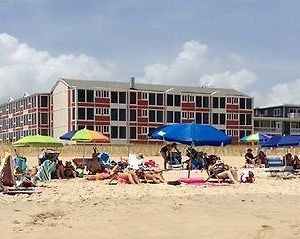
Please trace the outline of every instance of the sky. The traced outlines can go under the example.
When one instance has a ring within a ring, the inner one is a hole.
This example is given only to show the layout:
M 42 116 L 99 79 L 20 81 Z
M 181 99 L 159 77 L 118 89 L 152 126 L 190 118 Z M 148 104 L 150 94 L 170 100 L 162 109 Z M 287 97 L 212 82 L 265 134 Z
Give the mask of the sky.
M 271 0 L 150 0 L 87 0 L 83 1 L 69 0 L 0 0 L 0 101 L 5 103 L 10 97 L 19 98 L 25 93 L 48 92 L 60 77 L 93 80 L 129 81 L 132 76 L 139 82 L 168 84 L 233 88 L 255 98 L 255 106 L 265 106 L 290 103 L 300 104 L 300 49 L 299 45 L 300 33 L 300 1 L 296 0 L 275 1 Z

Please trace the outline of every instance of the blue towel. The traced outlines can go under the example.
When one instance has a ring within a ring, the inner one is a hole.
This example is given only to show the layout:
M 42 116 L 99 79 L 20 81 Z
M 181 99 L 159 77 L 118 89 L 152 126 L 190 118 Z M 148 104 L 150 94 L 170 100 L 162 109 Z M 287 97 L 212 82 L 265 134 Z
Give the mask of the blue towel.
M 38 170 L 38 171 L 36 175 L 37 180 L 43 182 L 50 182 L 51 180 L 51 175 L 56 169 L 56 163 L 52 161 L 48 160 L 45 160 L 41 165 Z

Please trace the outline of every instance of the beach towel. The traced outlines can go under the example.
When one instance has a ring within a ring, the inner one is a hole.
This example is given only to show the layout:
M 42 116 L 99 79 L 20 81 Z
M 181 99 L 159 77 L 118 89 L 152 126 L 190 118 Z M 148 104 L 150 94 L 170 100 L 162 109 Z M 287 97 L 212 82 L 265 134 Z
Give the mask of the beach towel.
M 99 161 L 102 165 L 106 167 L 110 167 L 111 166 L 111 162 L 110 157 L 108 154 L 109 153 L 101 152 L 103 153 L 99 153 L 97 157 Z
M 51 180 L 51 174 L 56 170 L 56 166 L 55 162 L 49 160 L 45 160 L 42 164 L 38 169 L 38 171 L 36 175 L 36 179 L 41 182 L 50 182 Z
M 195 177 L 191 178 L 179 178 L 178 180 L 179 182 L 187 185 L 191 185 L 205 187 L 214 187 L 225 186 L 229 186 L 229 184 L 228 183 L 224 183 L 220 184 L 208 182 L 205 181 L 204 178 L 200 177 Z
M 128 163 L 128 167 L 135 170 L 138 170 L 143 163 L 143 160 L 138 158 L 137 155 L 133 154 L 129 154 Z
M 15 157 L 14 160 L 14 167 L 15 169 L 19 169 L 20 171 L 25 172 L 27 169 L 28 168 L 26 162 L 26 158 L 22 157 Z

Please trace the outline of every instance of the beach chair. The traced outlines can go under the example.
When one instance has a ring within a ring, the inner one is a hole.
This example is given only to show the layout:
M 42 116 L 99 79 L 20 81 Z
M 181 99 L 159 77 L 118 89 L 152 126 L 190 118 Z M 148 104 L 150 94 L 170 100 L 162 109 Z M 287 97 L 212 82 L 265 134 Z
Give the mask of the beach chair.
M 179 170 L 183 169 L 182 158 L 180 153 L 176 152 L 171 152 L 170 155 L 170 159 L 168 163 L 168 169 Z
M 264 170 L 266 171 L 264 172 L 271 173 L 271 176 L 273 176 L 280 173 L 287 173 L 292 172 L 293 168 L 292 166 L 286 166 L 283 158 L 282 158 L 278 156 L 269 156 L 265 159 L 267 159 L 267 163 L 268 167 Z
M 37 180 L 41 182 L 50 182 L 51 180 L 51 175 L 56 169 L 56 163 L 52 161 L 48 160 L 45 160 L 39 168 L 37 173 L 35 177 L 36 179 Z
M 109 157 L 108 153 L 104 152 L 100 153 L 97 156 L 98 159 L 101 164 L 106 168 L 111 168 L 112 164 L 111 165 L 110 155 Z

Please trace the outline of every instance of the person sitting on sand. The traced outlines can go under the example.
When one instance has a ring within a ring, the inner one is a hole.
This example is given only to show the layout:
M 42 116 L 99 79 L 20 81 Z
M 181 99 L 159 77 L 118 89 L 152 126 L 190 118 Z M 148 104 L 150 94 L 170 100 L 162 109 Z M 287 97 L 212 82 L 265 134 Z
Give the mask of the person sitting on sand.
M 294 169 L 300 169 L 300 160 L 298 156 L 296 155 L 295 154 L 292 162 L 293 168 Z
M 255 161 L 255 165 L 260 168 L 263 166 L 265 167 L 265 166 L 267 162 L 266 155 L 261 149 L 255 157 L 254 160 Z
M 286 167 L 287 166 L 293 166 L 293 158 L 291 153 L 287 153 L 284 157 Z
M 228 179 L 235 184 L 239 183 L 238 179 L 237 170 L 234 168 L 230 167 L 223 162 L 219 157 L 217 160 L 214 160 L 210 161 L 210 165 L 208 166 L 208 170 L 210 174 L 214 175 L 218 178 L 223 179 Z
M 64 173 L 66 178 L 75 178 L 77 177 L 77 173 L 75 168 L 70 161 L 66 161 L 65 166 Z
M 246 159 L 245 166 L 243 167 L 248 168 L 253 168 L 255 163 L 254 157 L 252 153 L 252 151 L 249 147 L 247 150 L 247 153 L 245 155 L 245 161 Z

